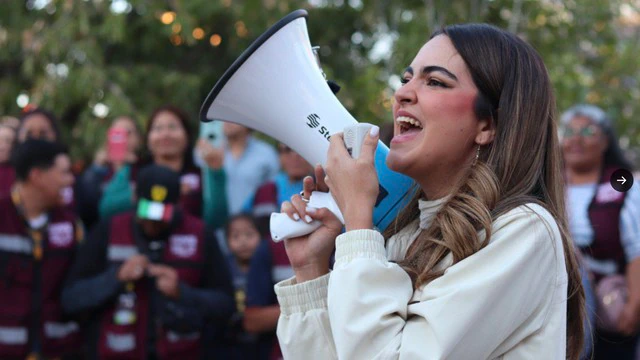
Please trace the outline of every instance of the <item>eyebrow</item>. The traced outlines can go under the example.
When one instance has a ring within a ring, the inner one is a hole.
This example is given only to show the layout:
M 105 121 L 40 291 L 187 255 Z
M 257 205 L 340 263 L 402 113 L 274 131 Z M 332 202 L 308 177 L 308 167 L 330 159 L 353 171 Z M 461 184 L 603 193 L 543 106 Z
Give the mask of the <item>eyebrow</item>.
M 428 74 L 432 72 L 440 72 L 442 73 L 453 80 L 457 82 L 459 80 L 458 79 L 455 75 L 445 68 L 438 66 L 433 65 L 431 66 L 427 66 L 423 67 L 421 72 L 423 75 Z M 403 73 L 409 73 L 414 76 L 414 71 L 412 67 L 408 66 L 404 71 Z

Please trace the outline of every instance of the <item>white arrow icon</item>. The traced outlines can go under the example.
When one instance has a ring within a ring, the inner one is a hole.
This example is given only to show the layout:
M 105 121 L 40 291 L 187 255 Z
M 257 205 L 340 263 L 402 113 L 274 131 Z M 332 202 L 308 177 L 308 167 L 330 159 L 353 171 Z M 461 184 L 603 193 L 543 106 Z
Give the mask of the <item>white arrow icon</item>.
M 623 186 L 626 182 L 626 180 L 624 176 L 621 176 L 622 179 L 617 179 L 617 182 L 621 182 L 621 183 Z

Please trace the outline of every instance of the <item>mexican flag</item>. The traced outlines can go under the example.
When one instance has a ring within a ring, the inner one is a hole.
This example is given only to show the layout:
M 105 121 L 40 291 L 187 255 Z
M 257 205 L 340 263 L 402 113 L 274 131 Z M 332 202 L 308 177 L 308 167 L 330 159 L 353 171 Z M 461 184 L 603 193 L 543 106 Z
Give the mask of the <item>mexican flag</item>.
M 166 204 L 158 202 L 153 202 L 149 200 L 145 199 L 141 199 L 138 201 L 137 216 L 140 218 L 151 220 L 169 222 L 172 218 L 174 209 L 172 204 Z

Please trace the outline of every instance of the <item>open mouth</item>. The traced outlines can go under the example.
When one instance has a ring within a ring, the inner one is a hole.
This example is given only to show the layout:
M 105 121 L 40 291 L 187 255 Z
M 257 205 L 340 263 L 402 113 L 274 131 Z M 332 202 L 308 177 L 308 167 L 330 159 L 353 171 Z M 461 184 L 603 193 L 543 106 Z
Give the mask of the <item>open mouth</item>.
M 400 116 L 396 118 L 396 120 L 400 126 L 400 134 L 403 134 L 408 132 L 421 131 L 423 128 L 421 123 L 417 120 L 413 118 L 405 116 Z

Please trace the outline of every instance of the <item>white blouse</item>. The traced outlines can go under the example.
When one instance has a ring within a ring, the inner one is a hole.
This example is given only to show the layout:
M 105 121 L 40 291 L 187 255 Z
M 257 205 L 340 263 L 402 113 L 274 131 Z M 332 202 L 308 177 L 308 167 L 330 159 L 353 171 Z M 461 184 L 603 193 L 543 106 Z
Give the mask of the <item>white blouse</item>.
M 420 201 L 421 219 L 408 226 L 389 240 L 385 250 L 382 234 L 372 230 L 356 230 L 340 235 L 336 241 L 336 262 L 332 273 L 297 285 L 294 278 L 278 283 L 275 288 L 282 309 L 277 332 L 284 359 L 566 359 L 566 322 L 567 278 L 561 236 L 555 221 L 548 211 L 534 203 L 518 207 L 494 220 L 491 241 L 486 247 L 455 265 L 451 265 L 451 256 L 440 265 L 447 267 L 444 275 L 414 291 L 408 274 L 391 260 L 401 259 L 422 228 L 426 228 L 439 209 L 442 201 Z

